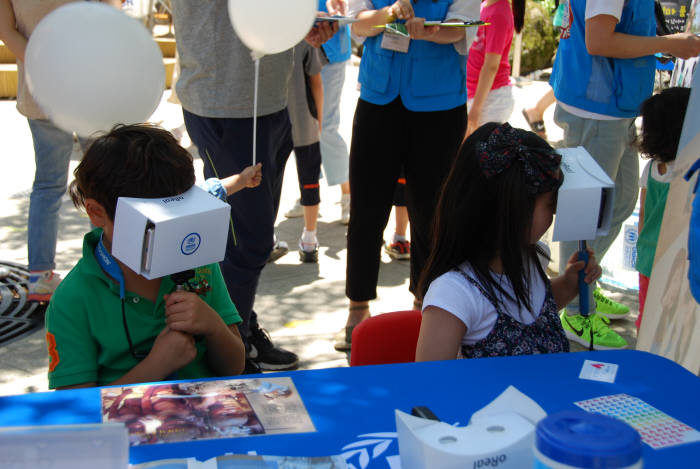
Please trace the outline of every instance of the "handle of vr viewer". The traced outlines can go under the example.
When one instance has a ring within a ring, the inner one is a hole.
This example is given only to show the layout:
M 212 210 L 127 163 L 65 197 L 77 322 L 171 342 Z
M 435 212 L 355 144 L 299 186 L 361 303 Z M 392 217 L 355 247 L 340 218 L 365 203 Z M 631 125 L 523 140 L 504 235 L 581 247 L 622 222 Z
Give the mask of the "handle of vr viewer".
M 172 281 L 175 285 L 175 291 L 185 291 L 185 286 L 190 279 L 194 277 L 195 273 L 194 269 L 190 269 L 184 271 L 175 273 L 170 276 Z
M 440 420 L 428 407 L 424 406 L 416 406 L 412 408 L 411 415 L 422 418 L 438 421 Z
M 175 287 L 174 291 L 186 291 L 185 286 L 190 279 L 194 277 L 195 273 L 194 269 L 191 269 L 171 274 L 171 280 L 175 283 Z M 170 381 L 179 379 L 179 373 L 176 371 L 170 375 L 165 378 L 165 381 Z
M 579 303 L 579 311 L 584 316 L 588 316 L 589 312 L 589 286 L 585 281 L 585 268 L 587 265 L 589 258 L 586 241 L 582 239 L 579 243 L 578 260 L 583 260 L 585 263 L 584 268 L 578 272 Z

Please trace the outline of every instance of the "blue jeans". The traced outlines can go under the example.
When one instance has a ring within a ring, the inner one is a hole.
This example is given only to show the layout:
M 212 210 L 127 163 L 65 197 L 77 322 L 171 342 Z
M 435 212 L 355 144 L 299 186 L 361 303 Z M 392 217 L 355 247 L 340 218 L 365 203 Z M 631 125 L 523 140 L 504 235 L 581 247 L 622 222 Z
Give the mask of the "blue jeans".
M 53 125 L 49 120 L 27 119 L 32 135 L 35 153 L 35 175 L 30 200 L 28 222 L 28 262 L 30 271 L 41 270 L 51 270 L 55 268 L 55 257 L 57 240 L 58 216 L 62 198 L 66 191 L 70 158 L 74 144 L 73 135 L 62 130 Z
M 608 234 L 588 241 L 588 245 L 595 251 L 596 259 L 600 262 L 618 234 L 623 223 L 632 213 L 635 207 L 638 193 L 639 165 L 637 151 L 635 146 L 636 132 L 633 118 L 613 120 L 598 120 L 581 118 L 566 111 L 557 105 L 554 115 L 554 122 L 565 130 L 562 147 L 570 147 L 583 146 L 615 183 L 615 196 L 611 223 Z M 559 272 L 563 273 L 569 258 L 578 248 L 578 241 L 560 242 L 559 261 Z M 592 296 L 594 286 L 589 287 L 589 312 L 595 312 L 595 303 Z M 575 312 L 579 311 L 579 302 L 577 297 L 567 306 L 567 310 Z
M 321 75 L 323 84 L 324 98 L 322 130 L 320 141 L 323 169 L 329 187 L 349 181 L 349 156 L 347 144 L 339 133 L 341 95 L 345 79 L 345 70 L 347 61 L 343 62 L 331 63 L 324 66 L 321 71 Z

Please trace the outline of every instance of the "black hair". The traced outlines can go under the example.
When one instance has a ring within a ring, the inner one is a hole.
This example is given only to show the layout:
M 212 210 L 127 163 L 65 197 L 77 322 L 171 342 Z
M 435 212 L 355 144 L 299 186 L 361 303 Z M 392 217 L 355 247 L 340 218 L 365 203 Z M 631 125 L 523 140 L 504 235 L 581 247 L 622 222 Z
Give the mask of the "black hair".
M 176 140 L 171 133 L 159 127 L 147 124 L 117 125 L 109 132 L 95 139 L 89 147 L 80 163 L 74 171 L 75 178 L 68 190 L 76 208 L 84 208 L 86 199 L 91 198 L 102 204 L 110 219 L 114 220 L 117 201 L 118 197 L 159 198 L 181 194 L 193 186 L 196 180 L 191 155 Z
M 513 13 L 514 23 L 514 28 L 516 33 L 520 33 L 524 26 L 525 10 L 526 0 L 510 0 Z
M 492 131 L 502 124 L 488 123 L 479 128 L 463 142 L 442 188 L 434 219 L 432 244 L 430 253 L 420 277 L 418 292 L 424 297 L 431 282 L 444 273 L 456 269 L 465 262 L 469 263 L 476 276 L 476 280 L 486 289 L 494 300 L 499 301 L 496 292 L 530 309 L 529 295 L 530 271 L 529 264 L 533 263 L 544 280 L 545 275 L 538 260 L 538 255 L 548 256 L 539 246 L 531 243 L 530 236 L 535 200 L 539 194 L 529 194 L 523 165 L 518 159 L 507 169 L 487 179 L 480 168 L 477 145 L 488 138 Z M 539 147 L 553 150 L 549 144 L 534 133 L 520 129 L 515 129 L 522 144 L 529 147 Z M 500 257 L 503 273 L 510 282 L 514 296 L 506 292 L 492 274 L 490 264 L 495 257 Z
M 662 162 L 669 162 L 675 160 L 691 89 L 680 87 L 670 87 L 647 99 L 642 103 L 640 114 L 642 118 L 641 133 L 639 140 L 639 149 L 643 156 Z

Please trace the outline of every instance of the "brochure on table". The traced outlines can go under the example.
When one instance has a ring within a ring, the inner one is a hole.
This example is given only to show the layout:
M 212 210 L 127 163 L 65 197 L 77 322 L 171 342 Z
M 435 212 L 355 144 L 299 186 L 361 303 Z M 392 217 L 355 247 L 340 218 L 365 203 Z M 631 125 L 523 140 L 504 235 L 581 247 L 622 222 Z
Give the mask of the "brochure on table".
M 241 379 L 165 384 L 141 385 L 105 388 L 101 392 L 102 422 L 122 422 L 127 426 L 130 446 L 209 439 L 241 437 L 261 435 L 315 432 L 315 428 L 291 378 Z

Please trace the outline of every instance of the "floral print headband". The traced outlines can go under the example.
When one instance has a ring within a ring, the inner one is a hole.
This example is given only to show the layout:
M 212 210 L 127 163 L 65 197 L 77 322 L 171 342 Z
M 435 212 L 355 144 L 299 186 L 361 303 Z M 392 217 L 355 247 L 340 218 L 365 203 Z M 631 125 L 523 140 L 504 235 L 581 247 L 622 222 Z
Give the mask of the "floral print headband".
M 522 135 L 524 131 L 512 128 L 508 123 L 504 123 L 492 131 L 486 140 L 479 143 L 477 149 L 481 171 L 487 179 L 497 175 L 511 167 L 516 160 L 521 162 L 525 176 L 528 192 L 532 195 L 539 194 L 556 190 L 562 184 L 562 178 L 559 169 L 562 157 L 551 148 L 526 146 L 522 142 Z

